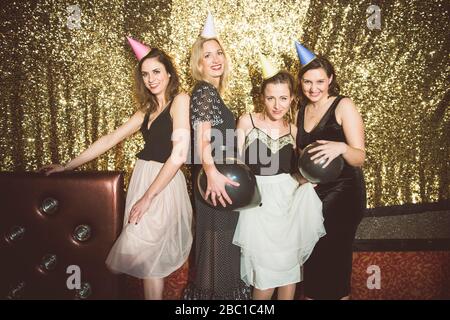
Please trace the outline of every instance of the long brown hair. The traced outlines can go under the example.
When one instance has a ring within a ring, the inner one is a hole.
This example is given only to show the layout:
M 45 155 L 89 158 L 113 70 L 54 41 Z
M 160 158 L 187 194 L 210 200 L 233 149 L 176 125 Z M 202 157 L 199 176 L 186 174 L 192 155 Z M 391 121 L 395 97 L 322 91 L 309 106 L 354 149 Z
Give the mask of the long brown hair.
M 228 81 L 230 70 L 230 64 L 229 59 L 225 51 L 223 46 L 220 41 L 216 38 L 208 38 L 198 37 L 194 43 L 191 50 L 190 67 L 192 76 L 195 80 L 200 81 L 205 81 L 204 75 L 200 69 L 200 63 L 202 58 L 203 46 L 205 42 L 212 40 L 216 41 L 222 50 L 225 57 L 224 68 L 223 74 L 220 78 L 219 86 L 218 90 L 221 95 L 225 93 L 228 85 Z
M 335 96 L 339 95 L 340 87 L 337 81 L 337 77 L 333 66 L 329 60 L 325 56 L 318 55 L 315 59 L 300 69 L 298 75 L 299 95 L 300 105 L 304 105 L 308 103 L 308 99 L 303 93 L 301 81 L 304 74 L 308 71 L 313 69 L 317 69 L 321 68 L 325 70 L 328 78 L 333 77 L 328 90 L 329 96 Z
M 145 85 L 142 75 L 142 64 L 146 59 L 155 58 L 161 63 L 162 63 L 170 76 L 168 85 L 165 92 L 166 101 L 172 100 L 179 92 L 180 83 L 178 74 L 170 56 L 160 49 L 156 48 L 152 48 L 150 52 L 146 56 L 141 59 L 136 67 L 134 75 L 135 81 L 135 96 L 138 103 L 138 109 L 145 113 L 151 113 L 157 110 L 158 104 L 156 97 Z

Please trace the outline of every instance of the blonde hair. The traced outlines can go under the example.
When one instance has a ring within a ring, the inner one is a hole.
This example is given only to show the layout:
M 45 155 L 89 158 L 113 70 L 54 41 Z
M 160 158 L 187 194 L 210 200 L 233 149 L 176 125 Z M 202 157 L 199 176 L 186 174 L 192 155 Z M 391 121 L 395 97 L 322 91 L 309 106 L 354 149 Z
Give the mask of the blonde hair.
M 230 70 L 230 63 L 227 55 L 222 44 L 221 43 L 218 38 L 208 38 L 198 37 L 194 43 L 191 50 L 190 65 L 191 73 L 193 78 L 198 81 L 206 81 L 205 75 L 201 72 L 200 65 L 201 60 L 203 56 L 203 45 L 208 41 L 213 40 L 217 42 L 221 49 L 224 55 L 225 59 L 224 67 L 224 71 L 220 79 L 219 86 L 218 90 L 221 95 L 225 94 L 228 86 L 228 81 Z

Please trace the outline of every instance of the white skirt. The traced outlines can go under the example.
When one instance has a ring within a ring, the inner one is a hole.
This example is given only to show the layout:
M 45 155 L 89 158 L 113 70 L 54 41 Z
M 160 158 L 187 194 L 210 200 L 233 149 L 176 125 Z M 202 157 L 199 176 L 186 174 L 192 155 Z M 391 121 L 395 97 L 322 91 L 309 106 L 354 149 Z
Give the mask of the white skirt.
M 288 174 L 280 174 L 273 176 L 256 176 L 257 183 L 262 197 L 262 206 L 241 211 L 234 236 L 233 243 L 241 247 L 241 278 L 247 284 L 262 290 L 278 287 L 302 281 L 301 267 L 308 258 L 319 238 L 326 234 L 323 223 L 322 204 L 311 183 L 307 183 L 299 186 L 296 180 Z
M 192 220 L 192 208 L 188 194 L 185 178 L 180 169 L 169 183 L 153 200 L 148 210 L 137 225 L 128 223 L 130 211 L 133 206 L 147 190 L 162 168 L 163 163 L 138 159 L 136 162 L 127 193 L 123 230 L 111 249 L 106 261 L 107 266 L 114 272 L 125 273 L 141 279 L 150 278 L 161 278 L 167 276 L 182 266 L 187 259 L 191 248 L 192 240 L 191 224 Z

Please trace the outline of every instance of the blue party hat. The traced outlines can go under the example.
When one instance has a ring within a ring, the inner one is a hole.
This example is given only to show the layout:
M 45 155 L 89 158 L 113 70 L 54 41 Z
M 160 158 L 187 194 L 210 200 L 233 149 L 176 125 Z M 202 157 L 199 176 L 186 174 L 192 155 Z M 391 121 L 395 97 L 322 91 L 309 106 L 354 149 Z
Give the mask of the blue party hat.
M 310 51 L 305 47 L 302 45 L 297 41 L 295 41 L 296 50 L 302 67 L 304 66 L 317 57 Z

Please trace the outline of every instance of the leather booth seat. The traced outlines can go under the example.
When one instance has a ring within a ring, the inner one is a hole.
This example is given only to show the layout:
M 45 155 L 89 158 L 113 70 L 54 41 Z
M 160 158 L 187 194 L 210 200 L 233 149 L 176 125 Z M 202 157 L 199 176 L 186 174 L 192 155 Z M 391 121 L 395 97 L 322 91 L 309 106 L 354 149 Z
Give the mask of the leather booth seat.
M 1 172 L 0 180 L 0 299 L 119 299 L 120 278 L 109 271 L 104 263 L 109 251 L 122 228 L 124 207 L 124 194 L 123 175 L 119 172 L 71 172 L 54 174 L 47 177 L 43 174 L 29 172 L 23 173 Z

